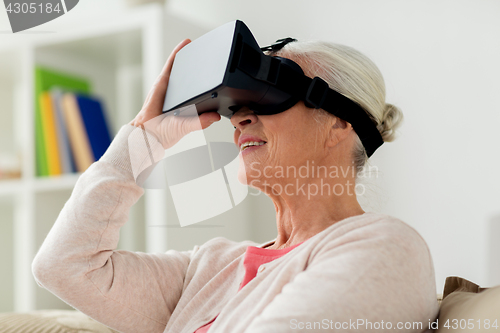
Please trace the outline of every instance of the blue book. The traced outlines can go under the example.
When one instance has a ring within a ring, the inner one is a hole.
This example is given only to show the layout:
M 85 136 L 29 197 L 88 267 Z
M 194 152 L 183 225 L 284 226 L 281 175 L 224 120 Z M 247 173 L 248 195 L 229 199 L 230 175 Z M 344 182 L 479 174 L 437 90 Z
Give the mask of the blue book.
M 99 99 L 84 95 L 76 94 L 76 98 L 85 127 L 96 162 L 105 153 L 111 142 L 111 136 L 104 112 L 102 104 Z

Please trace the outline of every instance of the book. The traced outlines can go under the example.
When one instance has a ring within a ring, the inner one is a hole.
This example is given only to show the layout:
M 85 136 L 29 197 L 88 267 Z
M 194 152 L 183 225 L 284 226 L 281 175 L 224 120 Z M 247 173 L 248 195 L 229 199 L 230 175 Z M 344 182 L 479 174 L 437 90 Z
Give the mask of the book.
M 43 129 L 41 119 L 40 111 L 40 107 L 37 99 L 35 114 L 35 144 L 36 176 L 48 176 L 48 168 L 46 156 L 45 141 L 43 135 Z
M 62 173 L 69 173 L 76 172 L 76 168 L 72 152 L 70 145 L 69 137 L 65 123 L 62 104 L 63 91 L 59 89 L 55 88 L 50 91 L 53 107 L 55 118 L 56 127 L 60 160 L 62 171 Z
M 45 176 L 49 175 L 49 171 L 46 147 L 45 136 L 43 132 L 43 128 L 40 105 L 40 96 L 43 92 L 55 87 L 59 87 L 67 91 L 77 92 L 81 94 L 90 94 L 91 90 L 91 86 L 88 80 L 84 78 L 70 74 L 65 73 L 40 66 L 35 66 L 35 73 L 35 141 L 36 163 L 36 172 L 37 176 Z
M 75 94 L 89 141 L 92 149 L 93 155 L 96 161 L 105 153 L 111 142 L 111 136 L 103 108 L 103 105 L 99 99 L 92 97 L 76 94 Z
M 39 97 L 40 109 L 40 116 L 46 155 L 47 171 L 48 175 L 59 175 L 62 173 L 61 166 L 61 162 L 59 152 L 59 147 L 56 128 L 56 123 L 51 96 L 49 92 L 42 92 Z
M 81 114 L 76 96 L 72 93 L 65 93 L 62 98 L 62 105 L 64 120 L 67 130 L 71 147 L 75 161 L 76 168 L 78 172 L 84 172 L 95 160 L 83 120 Z

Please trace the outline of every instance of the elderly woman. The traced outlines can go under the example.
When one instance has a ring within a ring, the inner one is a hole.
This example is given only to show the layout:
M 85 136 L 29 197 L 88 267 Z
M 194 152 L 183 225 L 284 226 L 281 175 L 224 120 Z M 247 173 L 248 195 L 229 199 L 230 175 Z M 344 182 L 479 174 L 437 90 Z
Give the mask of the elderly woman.
M 240 149 L 239 180 L 268 194 L 276 208 L 277 238 L 266 243 L 236 242 L 219 237 L 185 252 L 170 250 L 165 253 L 150 254 L 116 250 L 120 228 L 127 220 L 129 209 L 143 193 L 133 172 L 129 152 L 130 136 L 139 126 L 151 139 L 151 149 L 160 152 L 176 143 L 182 136 L 198 128 L 206 128 L 221 118 L 217 112 L 202 113 L 195 122 L 191 118 L 162 115 L 162 106 L 175 53 L 190 41 L 185 39 L 172 53 L 140 112 L 134 120 L 120 130 L 106 154 L 83 174 L 33 262 L 33 271 L 37 282 L 71 305 L 108 326 L 123 332 L 248 332 L 340 331 L 345 332 L 425 332 L 438 313 L 433 263 L 426 243 L 416 231 L 398 219 L 380 213 L 364 212 L 357 200 L 355 189 L 356 173 L 368 160 L 365 148 L 351 124 L 322 110 L 309 109 L 302 101 L 280 114 L 258 115 L 245 106 L 230 118 L 235 128 L 234 140 Z M 402 116 L 397 108 L 385 102 L 385 89 L 382 76 L 374 64 L 359 52 L 344 46 L 317 42 L 303 43 L 290 43 L 273 55 L 295 60 L 309 77 L 320 76 L 333 89 L 359 104 L 372 118 L 384 141 L 391 141 Z M 305 176 L 289 171 L 306 166 L 316 169 Z M 331 166 L 344 171 L 331 174 Z

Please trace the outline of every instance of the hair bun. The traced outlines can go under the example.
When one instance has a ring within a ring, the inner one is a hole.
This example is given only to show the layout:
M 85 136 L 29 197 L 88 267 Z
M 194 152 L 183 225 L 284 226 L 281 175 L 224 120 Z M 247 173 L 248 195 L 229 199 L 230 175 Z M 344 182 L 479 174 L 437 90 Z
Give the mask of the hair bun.
M 391 104 L 386 103 L 384 111 L 382 115 L 381 122 L 377 127 L 382 136 L 384 142 L 390 142 L 394 140 L 396 136 L 395 130 L 400 126 L 403 120 L 403 114 L 401 110 L 397 107 Z

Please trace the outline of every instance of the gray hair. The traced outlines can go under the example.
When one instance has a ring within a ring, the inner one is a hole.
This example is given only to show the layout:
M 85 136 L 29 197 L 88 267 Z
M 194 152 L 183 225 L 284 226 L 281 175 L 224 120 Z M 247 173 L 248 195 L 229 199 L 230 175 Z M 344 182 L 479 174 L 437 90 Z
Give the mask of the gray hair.
M 359 104 L 375 121 L 378 129 L 382 136 L 384 142 L 392 142 L 395 138 L 395 131 L 400 125 L 403 119 L 403 115 L 399 108 L 385 102 L 386 95 L 384 79 L 376 65 L 367 57 L 358 51 L 348 46 L 318 41 L 309 41 L 305 42 L 291 42 L 279 51 L 272 54 L 291 59 L 299 64 L 306 75 L 312 78 L 318 76 L 327 82 L 330 88 L 340 93 Z M 361 170 L 366 164 L 368 157 L 359 137 L 358 137 L 353 153 L 353 162 L 357 170 Z M 324 110 L 318 110 L 315 118 L 320 121 L 325 116 L 332 116 Z

